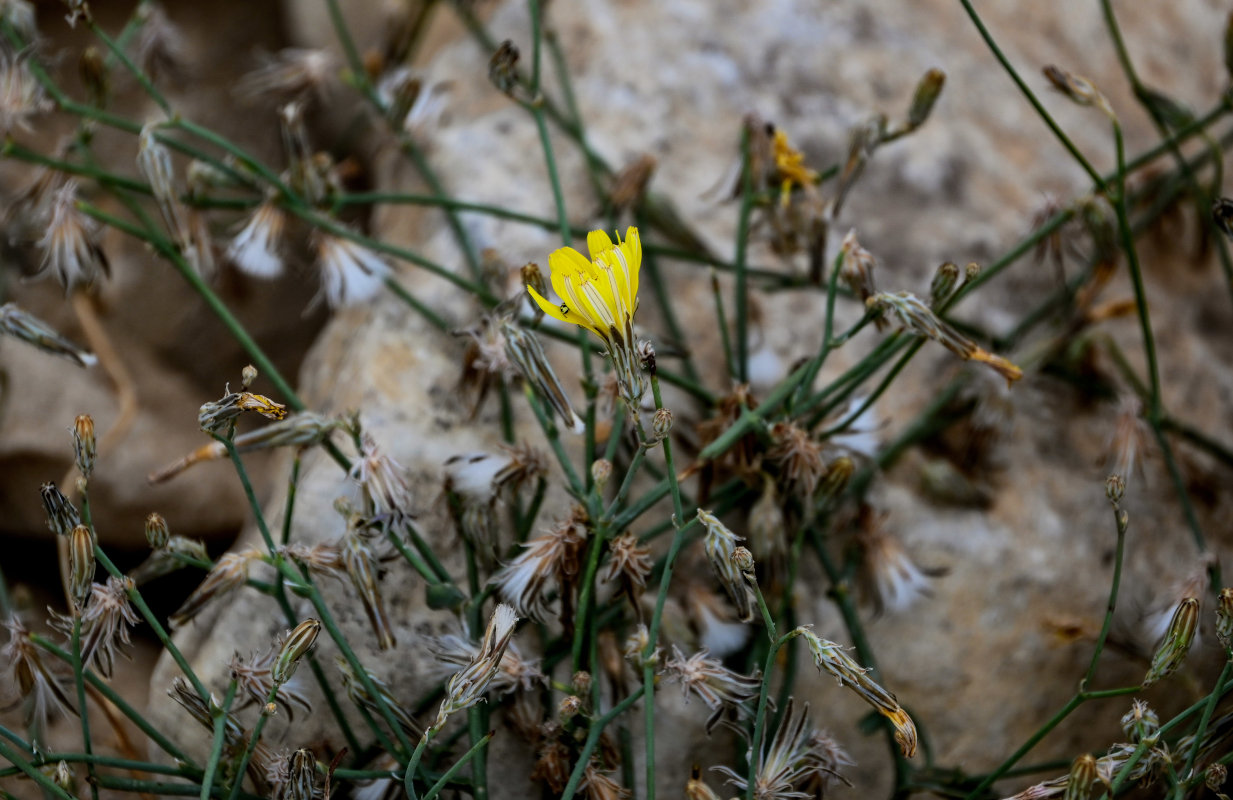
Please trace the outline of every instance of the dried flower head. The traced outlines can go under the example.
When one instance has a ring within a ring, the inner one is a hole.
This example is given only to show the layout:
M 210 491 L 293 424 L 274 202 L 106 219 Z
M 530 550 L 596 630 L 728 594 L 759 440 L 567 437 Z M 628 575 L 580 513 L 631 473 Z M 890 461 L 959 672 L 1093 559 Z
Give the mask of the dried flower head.
M 137 14 L 141 25 L 131 47 L 133 61 L 149 76 L 156 78 L 164 74 L 177 74 L 186 46 L 184 37 L 159 4 L 147 1 L 139 7 Z
M 1003 377 L 1010 384 L 1022 377 L 1022 370 L 1006 359 L 986 351 L 943 321 L 925 304 L 912 294 L 903 292 L 893 294 L 883 292 L 872 296 L 865 303 L 872 310 L 883 310 L 892 313 L 903 328 L 915 334 L 938 342 L 961 358 L 985 363 Z
M 358 305 L 374 298 L 380 291 L 390 271 L 388 264 L 374 251 L 349 239 L 318 231 L 316 235 L 317 262 L 321 272 L 321 288 L 313 304 L 324 298 L 328 306 L 334 309 Z
M 611 776 L 610 771 L 602 771 L 594 757 L 584 769 L 583 776 L 579 786 L 588 800 L 623 800 L 631 796 L 630 790 L 623 787 Z
M 251 705 L 264 707 L 275 690 L 274 668 L 280 647 L 276 644 L 260 655 L 254 654 L 247 660 L 241 660 L 239 653 L 234 654 L 228 666 L 231 678 L 236 681 L 241 694 L 236 703 L 237 709 Z M 298 681 L 291 680 L 284 682 L 278 682 L 273 701 L 287 713 L 289 720 L 294 720 L 294 712 L 297 707 L 310 714 L 312 709 L 309 699 L 300 689 Z
M 244 585 L 248 577 L 248 567 L 251 562 L 263 558 L 259 550 L 249 548 L 238 552 L 227 553 L 220 557 L 202 582 L 176 612 L 169 618 L 173 629 L 181 626 L 201 612 L 209 602 Z
M 71 342 L 41 320 L 22 310 L 14 303 L 10 302 L 0 306 L 0 333 L 12 336 L 31 345 L 44 352 L 54 355 L 67 358 L 82 367 L 92 366 L 98 361 L 96 356 Z
M 359 457 L 354 463 L 349 476 L 359 484 L 363 501 L 363 512 L 366 517 L 395 524 L 414 516 L 412 512 L 413 504 L 405 467 L 390 456 L 382 452 L 372 437 L 366 433 L 362 436 Z
M 503 336 L 506 355 L 537 395 L 545 401 L 565 426 L 576 434 L 583 433 L 586 424 L 576 412 L 548 360 L 537 338 L 511 320 L 504 320 L 499 326 Z M 532 297 L 536 294 L 532 289 Z
M 1145 701 L 1136 698 L 1132 703 L 1132 708 L 1120 719 L 1122 730 L 1132 743 L 1137 744 L 1144 741 L 1154 743 L 1159 734 L 1160 722 L 1158 715 Z
M 236 96 L 247 102 L 265 99 L 283 103 L 292 100 L 306 100 L 313 95 L 322 100 L 326 98 L 328 82 L 337 74 L 339 67 L 338 58 L 332 53 L 323 49 L 297 48 L 286 48 L 273 55 L 265 55 L 260 66 L 244 75 L 237 83 L 234 90 Z
M 284 264 L 278 250 L 286 222 L 286 216 L 279 206 L 270 198 L 256 207 L 244 226 L 233 239 L 226 252 L 227 258 L 244 274 L 260 279 L 274 279 L 282 273 Z
M 1220 591 L 1216 611 L 1217 620 L 1216 625 L 1216 634 L 1219 641 L 1226 650 L 1233 647 L 1233 588 L 1225 587 Z
M 90 588 L 90 598 L 81 614 L 81 659 L 83 664 L 92 664 L 105 677 L 110 678 L 118 650 L 121 654 L 130 643 L 129 629 L 141 621 L 128 598 L 136 586 L 132 578 L 108 576 L 106 583 L 95 583 Z M 61 618 L 60 631 L 72 636 L 72 621 L 67 618 Z
M 228 386 L 223 397 L 216 401 L 207 402 L 200 407 L 198 418 L 199 427 L 205 432 L 214 433 L 226 431 L 234 420 L 246 411 L 253 411 L 269 419 L 282 420 L 286 417 L 286 407 L 264 396 L 246 392 L 230 392 Z
M 498 605 L 488 625 L 478 653 L 466 667 L 453 675 L 446 686 L 446 696 L 441 705 L 436 718 L 426 734 L 439 731 L 451 715 L 474 705 L 482 700 L 489 684 L 499 672 L 505 651 L 512 638 L 518 618 L 513 607 L 503 603 Z
M 628 227 L 624 241 L 614 244 L 605 232 L 598 230 L 588 233 L 589 260 L 571 247 L 562 247 L 549 256 L 552 287 L 563 302 L 556 306 L 528 285 L 528 291 L 545 313 L 558 320 L 583 327 L 593 332 L 605 343 L 626 402 L 632 408 L 636 408 L 645 390 L 645 383 L 640 367 L 633 327 L 633 316 L 637 308 L 638 277 L 643 253 L 637 227 Z
M 851 229 L 845 236 L 841 244 L 842 263 L 839 276 L 863 302 L 867 302 L 877 291 L 874 279 L 874 273 L 877 262 L 875 257 L 868 250 L 861 246 L 857 239 L 855 229 Z
M 1121 478 L 1124 484 L 1129 483 L 1133 474 L 1143 475 L 1142 458 L 1151 431 L 1143 417 L 1142 403 L 1135 397 L 1127 395 L 1123 397 L 1119 404 L 1114 431 L 1109 448 L 1112 452 L 1112 474 Z
M 16 130 L 31 133 L 29 117 L 52 109 L 53 105 L 46 97 L 41 86 L 30 71 L 28 63 L 29 51 L 14 55 L 0 49 L 0 133 L 10 135 Z
M 805 640 L 819 670 L 827 672 L 834 676 L 840 684 L 853 690 L 866 702 L 891 722 L 895 730 L 895 737 L 906 757 L 914 757 L 917 747 L 917 734 L 915 726 L 909 715 L 899 705 L 893 695 L 867 676 L 868 668 L 862 667 L 844 652 L 840 645 L 817 636 L 807 627 L 798 627 L 794 632 Z
M 366 539 L 355 530 L 350 530 L 343 540 L 342 557 L 346 571 L 360 599 L 378 641 L 378 645 L 381 650 L 387 650 L 395 647 L 396 641 L 383 600 L 378 579 L 377 559 Z
M 24 721 L 27 726 L 36 726 L 40 730 L 45 729 L 50 711 L 59 714 L 77 714 L 76 710 L 63 685 L 63 680 L 44 661 L 41 652 L 30 637 L 31 633 L 16 615 L 3 624 L 9 635 L 9 640 L 0 651 L 0 661 L 12 672 L 12 678 L 8 685 L 16 688 L 25 705 Z
M 390 712 L 398 726 L 409 736 L 417 738 L 423 734 L 423 729 L 395 698 L 385 682 L 366 670 L 364 675 L 377 694 L 372 694 L 347 660 L 340 655 L 335 661 L 341 674 L 345 692 L 353 704 L 365 710 L 375 718 L 381 718 L 380 709 L 383 704 Z
M 741 620 L 746 623 L 754 618 L 754 599 L 752 589 L 733 561 L 732 557 L 738 542 L 744 540 L 730 531 L 717 517 L 701 509 L 697 509 L 697 520 L 705 528 L 704 547 L 708 559 L 717 578 L 737 608 Z
M 500 669 L 493 677 L 489 686 L 490 691 L 499 696 L 504 696 L 517 691 L 531 691 L 545 682 L 546 677 L 540 669 L 538 659 L 523 658 L 515 643 L 511 641 L 500 661 Z M 469 664 L 479 656 L 480 645 L 456 634 L 447 634 L 442 636 L 425 639 L 426 647 L 435 660 L 450 674 Z
M 586 522 L 575 515 L 557 523 L 553 528 L 523 544 L 523 551 L 491 578 L 490 583 L 496 587 L 499 595 L 519 613 L 534 620 L 545 620 L 549 602 L 548 589 L 554 582 L 561 590 L 562 602 L 569 602 L 567 587 L 580 569 L 580 553 L 588 535 Z
M 726 710 L 730 710 L 741 716 L 748 716 L 753 711 L 746 704 L 758 696 L 761 688 L 761 678 L 757 675 L 742 675 L 727 668 L 717 659 L 710 658 L 707 650 L 701 650 L 687 659 L 674 644 L 673 656 L 666 661 L 662 675 L 666 681 L 680 682 L 687 701 L 691 696 L 697 696 L 712 712 L 706 723 L 707 733 L 711 732 Z
M 1079 105 L 1096 107 L 1112 119 L 1116 117 L 1108 101 L 1095 87 L 1088 79 L 1064 70 L 1054 65 L 1049 65 L 1043 68 L 1044 75 L 1057 90 Z
M 75 181 L 68 181 L 54 193 L 49 222 L 39 243 L 43 256 L 41 270 L 51 270 L 68 293 L 78 287 L 92 285 L 100 274 L 108 275 L 109 263 L 98 242 L 98 226 L 78 209 L 76 202 L 77 185 Z
M 609 558 L 604 576 L 607 581 L 620 581 L 622 588 L 636 605 L 636 595 L 645 588 L 646 580 L 652 570 L 652 561 L 649 547 L 641 544 L 638 538 L 628 531 L 610 541 L 609 547 Z
M 804 704 L 797 710 L 794 700 L 790 700 L 774 736 L 759 755 L 753 793 L 754 800 L 781 800 L 814 796 L 801 791 L 807 785 L 821 785 L 836 774 L 824 761 L 823 754 L 814 748 L 816 730 L 812 726 L 808 718 L 809 704 Z M 747 777 L 726 767 L 716 767 L 717 771 L 728 776 L 727 783 L 735 785 L 742 793 L 748 789 Z
M 814 496 L 819 482 L 827 474 L 820 443 L 815 441 L 808 430 L 792 422 L 778 422 L 771 428 L 771 437 L 775 444 L 767 454 L 767 458 L 779 466 L 784 480 L 798 495 L 801 500 L 807 502 Z
M 897 537 L 885 528 L 868 507 L 864 505 L 860 512 L 861 519 L 855 541 L 862 555 L 860 575 L 863 591 L 872 603 L 877 614 L 887 612 L 895 614 L 908 610 L 918 601 L 931 595 L 930 579 L 939 573 L 920 568 L 911 558 Z
M 570 750 L 557 735 L 544 736 L 537 750 L 537 759 L 530 779 L 543 782 L 554 794 L 560 794 L 567 784 L 570 776 L 571 756 Z M 560 726 L 554 723 L 554 729 L 559 730 Z

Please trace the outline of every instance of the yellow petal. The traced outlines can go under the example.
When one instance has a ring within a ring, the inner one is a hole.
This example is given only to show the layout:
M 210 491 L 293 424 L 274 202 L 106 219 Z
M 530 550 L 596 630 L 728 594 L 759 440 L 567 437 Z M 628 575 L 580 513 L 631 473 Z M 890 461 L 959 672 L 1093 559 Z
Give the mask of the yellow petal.
M 586 320 L 584 316 L 565 304 L 558 306 L 542 296 L 532 287 L 528 285 L 527 290 L 542 310 L 549 316 L 566 323 L 578 325 L 594 332 L 595 328 Z
M 600 254 L 613 249 L 613 244 L 607 234 L 602 230 L 594 230 L 589 233 L 587 239 L 589 252 L 592 260 L 599 260 Z
M 642 249 L 638 227 L 631 226 L 626 231 L 625 240 L 621 246 L 622 251 L 626 257 L 629 272 L 628 277 L 629 294 L 627 300 L 632 314 L 636 309 L 639 284 L 639 274 L 642 258 Z

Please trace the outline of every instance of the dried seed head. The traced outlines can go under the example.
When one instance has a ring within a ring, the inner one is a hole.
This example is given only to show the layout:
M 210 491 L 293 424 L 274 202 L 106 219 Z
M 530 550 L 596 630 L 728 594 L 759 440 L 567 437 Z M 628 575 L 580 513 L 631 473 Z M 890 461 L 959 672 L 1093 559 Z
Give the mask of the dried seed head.
M 1090 81 L 1083 77 L 1063 70 L 1054 65 L 1048 65 L 1043 70 L 1044 75 L 1057 90 L 1079 105 L 1098 108 L 1111 119 L 1117 119 L 1108 101 L 1095 87 Z
M 652 420 L 652 430 L 654 438 L 658 441 L 665 439 L 671 431 L 673 424 L 673 413 L 668 408 L 658 408 L 655 413 Z
M 42 652 L 31 639 L 31 633 L 15 614 L 2 624 L 8 632 L 8 641 L 0 650 L 0 663 L 8 665 L 11 670 L 14 682 L 25 703 L 25 721 L 27 725 L 38 725 L 40 729 L 45 729 L 50 711 L 65 715 L 77 713 L 73 702 L 65 691 L 61 678 L 43 661 Z
M 703 649 L 687 659 L 674 644 L 672 657 L 666 661 L 662 675 L 666 681 L 680 683 L 687 702 L 692 695 L 698 697 L 713 712 L 706 725 L 707 733 L 711 731 L 726 709 L 731 709 L 742 715 L 749 715 L 752 711 L 746 704 L 758 696 L 762 682 L 758 675 L 742 675 L 727 668 L 717 659 L 709 658 L 709 653 Z
M 649 547 L 642 545 L 632 533 L 627 532 L 611 540 L 609 547 L 609 559 L 604 579 L 610 581 L 620 579 L 628 591 L 641 591 L 644 587 L 653 565 Z
M 83 664 L 92 665 L 105 677 L 111 677 L 117 651 L 124 653 L 124 647 L 131 643 L 129 629 L 139 623 L 140 619 L 130 602 L 130 594 L 136 589 L 133 578 L 110 576 L 104 584 L 91 584 L 89 598 L 81 615 L 81 651 Z M 51 625 L 71 637 L 74 623 L 72 618 L 56 615 Z
M 1199 610 L 1199 601 L 1193 597 L 1187 597 L 1177 606 L 1164 636 L 1155 653 L 1149 670 L 1142 683 L 1143 687 L 1147 688 L 1176 671 L 1184 661 L 1194 640 L 1198 628 Z
M 96 567 L 94 548 L 94 536 L 90 529 L 84 525 L 77 525 L 70 534 L 69 560 L 70 566 L 70 591 L 77 613 L 81 612 L 90 596 Z
M 234 89 L 236 96 L 248 103 L 262 98 L 283 102 L 294 100 L 306 101 L 312 96 L 325 100 L 329 81 L 337 73 L 339 65 L 335 55 L 324 49 L 285 48 L 273 56 L 266 56 L 262 65 L 240 78 Z
M 803 501 L 809 501 L 814 497 L 819 481 L 826 476 L 826 466 L 822 458 L 822 448 L 820 443 L 814 440 L 809 430 L 791 422 L 778 422 L 771 428 L 771 437 L 776 444 L 767 452 L 767 458 L 779 466 L 783 480 L 792 487 Z
M 648 630 L 645 624 L 640 623 L 629 636 L 624 643 L 622 650 L 622 655 L 641 671 L 645 666 L 658 664 L 660 652 L 658 647 L 649 653 L 651 643 Z
M 263 708 L 271 704 L 284 709 L 290 721 L 294 721 L 294 712 L 297 707 L 307 713 L 312 711 L 311 704 L 306 696 L 297 689 L 297 683 L 294 679 L 278 684 L 273 677 L 274 666 L 280 647 L 280 636 L 270 648 L 260 655 L 254 654 L 247 660 L 242 660 L 237 652 L 228 664 L 231 678 L 236 681 L 241 694 L 234 707 L 238 709 L 250 704 Z M 268 698 L 274 697 L 272 704 Z
M 286 221 L 286 216 L 273 200 L 268 199 L 257 207 L 242 229 L 235 236 L 226 251 L 227 258 L 244 274 L 260 279 L 273 279 L 282 274 L 284 263 L 278 251 Z
M 1097 760 L 1090 754 L 1085 754 L 1076 758 L 1072 764 L 1065 789 L 1064 800 L 1088 800 L 1092 795 L 1092 788 L 1099 779 Z
M 489 79 L 493 86 L 506 95 L 512 97 L 518 85 L 518 77 L 517 64 L 520 56 L 519 49 L 508 39 L 503 41 L 490 59 L 488 69 Z
M 227 553 L 220 557 L 201 583 L 178 610 L 169 619 L 173 629 L 181 626 L 197 615 L 211 601 L 240 587 L 247 581 L 249 564 L 253 561 L 261 559 L 261 553 L 253 548 L 237 552 Z
M 253 411 L 270 419 L 281 420 L 286 417 L 286 407 L 264 396 L 251 393 L 246 391 L 235 393 L 227 391 L 220 400 L 204 403 L 199 410 L 198 421 L 201 429 L 211 434 L 226 430 L 234 419 L 246 411 Z
M 109 263 L 98 242 L 98 226 L 77 208 L 77 185 L 75 181 L 68 181 L 54 193 L 50 220 L 39 243 L 43 258 L 40 270 L 51 270 L 68 292 L 82 286 L 87 287 L 93 285 L 100 274 L 109 274 Z
M 741 621 L 748 622 L 752 620 L 754 615 L 754 602 L 751 588 L 732 559 L 738 542 L 743 540 L 735 535 L 712 514 L 699 508 L 697 512 L 697 520 L 705 528 L 704 549 L 716 576 L 737 608 Z
M 77 509 L 59 489 L 52 483 L 43 483 L 40 492 L 49 528 L 54 534 L 61 536 L 68 536 L 73 529 L 80 524 L 81 520 Z
M 537 760 L 530 779 L 543 782 L 554 794 L 560 794 L 567 785 L 571 771 L 571 750 L 554 735 L 544 737 L 537 751 Z
M 572 675 L 571 680 L 571 687 L 576 695 L 585 695 L 589 693 L 592 685 L 593 679 L 591 673 L 584 670 L 579 670 Z
M 355 531 L 351 531 L 344 538 L 342 556 L 345 568 L 358 595 L 378 640 L 378 645 L 381 650 L 388 650 L 396 645 L 395 635 L 390 624 L 383 597 L 380 590 L 376 557 L 365 539 Z
M 248 390 L 258 377 L 258 371 L 255 366 L 248 364 L 243 367 L 241 373 L 241 384 L 243 389 Z
M 375 717 L 380 715 L 380 705 L 377 698 L 370 694 L 364 683 L 345 658 L 340 655 L 336 658 L 336 663 L 342 675 L 343 686 L 348 698 L 358 707 L 363 709 Z M 419 738 L 424 731 L 394 697 L 385 682 L 365 670 L 365 675 L 375 689 L 381 704 L 388 708 L 398 724 L 409 737 Z
M 298 624 L 295 629 L 290 632 L 279 651 L 274 663 L 271 676 L 274 682 L 278 684 L 283 684 L 290 680 L 299 664 L 300 659 L 310 651 L 315 643 L 322 624 L 317 619 L 309 618 Z
M 175 186 L 174 173 L 170 151 L 155 138 L 156 125 L 147 125 L 140 134 L 137 161 L 138 167 L 148 183 L 166 227 L 182 250 L 187 250 L 187 246 L 191 241 L 190 227 L 187 211 L 181 203 Z
M 535 620 L 545 620 L 549 601 L 549 588 L 554 582 L 562 592 L 568 592 L 570 583 L 577 576 L 580 566 L 580 552 L 589 534 L 585 522 L 575 516 L 559 522 L 549 531 L 523 544 L 524 551 L 493 576 L 490 583 L 496 586 L 499 595 L 519 613 Z
M 892 313 L 903 328 L 915 334 L 938 342 L 964 360 L 971 360 L 984 363 L 999 373 L 1010 384 L 1022 377 L 1021 369 L 1006 359 L 987 352 L 936 316 L 931 309 L 909 292 L 894 293 L 879 293 L 867 299 L 866 304 L 870 310 L 879 310 Z
M 1227 649 L 1233 648 L 1233 588 L 1226 587 L 1221 590 L 1216 610 L 1217 621 L 1216 626 L 1216 633 L 1221 645 Z
M 522 267 L 520 271 L 521 285 L 532 287 L 540 296 L 548 296 L 548 287 L 542 271 L 537 263 L 529 262 Z M 534 315 L 537 321 L 543 318 L 545 312 L 533 299 L 529 292 L 528 293 L 522 296 Z
M 613 465 L 610 460 L 600 458 L 591 463 L 591 476 L 598 492 L 603 492 L 613 472 Z
M 68 340 L 44 322 L 22 310 L 13 303 L 6 303 L 0 307 L 0 334 L 6 334 L 32 345 L 41 351 L 70 359 L 82 367 L 93 366 L 97 361 L 97 357 Z
M 75 420 L 72 434 L 76 468 L 82 476 L 88 479 L 92 474 L 97 453 L 97 449 L 93 419 L 87 415 L 78 415 Z
M 839 277 L 866 303 L 877 291 L 874 280 L 874 272 L 877 262 L 873 255 L 859 244 L 854 229 L 846 234 L 842 242 L 841 249 L 843 259 Z
M 1159 734 L 1160 722 L 1158 715 L 1144 700 L 1135 699 L 1130 710 L 1121 719 L 1122 730 L 1132 743 L 1137 744 L 1144 741 L 1154 743 Z
M 948 261 L 938 267 L 931 282 L 930 293 L 930 307 L 935 310 L 939 309 L 954 293 L 959 284 L 960 272 L 958 266 L 953 262 Z
M 382 451 L 372 436 L 365 432 L 361 439 L 360 453 L 349 475 L 359 485 L 363 501 L 363 512 L 365 516 L 395 524 L 412 517 L 413 501 L 405 467 L 392 457 Z
M 896 536 L 887 530 L 867 507 L 861 507 L 861 523 L 855 539 L 862 555 L 860 579 L 864 592 L 873 603 L 876 613 L 900 613 L 909 609 L 920 600 L 932 594 L 930 583 L 931 573 L 917 566 Z
M 917 85 L 909 108 L 907 120 L 908 130 L 914 130 L 920 127 L 928 118 L 936 102 L 942 91 L 945 81 L 945 73 L 935 68 L 926 72 Z
M 186 46 L 184 36 L 168 17 L 163 8 L 155 2 L 139 5 L 136 18 L 142 23 L 132 44 L 132 59 L 144 73 L 155 78 L 164 74 L 178 75 Z
M 321 276 L 321 288 L 313 304 L 324 298 L 331 310 L 362 304 L 374 298 L 384 286 L 385 280 L 391 271 L 385 260 L 374 251 L 351 240 L 330 234 L 318 232 L 316 236 L 316 254 Z
M 1218 763 L 1210 766 L 1205 770 L 1204 777 L 1205 784 L 1209 790 L 1219 795 L 1220 791 L 1227 779 L 1227 768 L 1224 764 Z

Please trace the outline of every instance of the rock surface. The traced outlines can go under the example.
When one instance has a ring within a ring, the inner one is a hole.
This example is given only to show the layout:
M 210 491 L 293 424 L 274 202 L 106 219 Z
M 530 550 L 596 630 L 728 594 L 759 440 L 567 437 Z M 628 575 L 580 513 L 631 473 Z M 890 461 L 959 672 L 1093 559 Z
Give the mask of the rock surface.
M 590 0 L 550 5 L 591 144 L 613 166 L 650 152 L 660 164 L 650 188 L 670 198 L 716 254 L 731 252 L 738 210 L 703 198 L 736 157 L 742 117 L 752 110 L 783 128 L 817 167 L 843 160 L 848 129 L 876 114 L 902 115 L 918 77 L 931 66 L 947 72 L 946 91 L 924 130 L 875 154 L 835 229 L 853 228 L 879 259 L 878 287 L 926 294 L 934 267 L 943 260 L 990 262 L 1026 233 L 1046 191 L 1069 199 L 1088 183 L 994 61 L 957 3 L 931 0 L 909 4 L 634 0 L 617 4 Z M 930 504 L 919 492 L 920 458 L 905 458 L 874 488 L 873 503 L 919 563 L 949 569 L 929 598 L 907 613 L 873 620 L 868 629 L 884 682 L 923 725 L 936 764 L 978 772 L 993 768 L 1071 696 L 1090 656 L 1090 642 L 1056 636 L 1067 622 L 1088 633 L 1098 628 L 1107 596 L 1115 528 L 1103 492 L 1117 411 L 1113 403 L 1083 404 L 1069 385 L 1032 371 L 1012 390 L 1013 429 L 997 447 L 997 473 L 979 476 L 994 488 L 987 511 Z M 501 438 L 495 402 L 470 424 L 456 394 L 462 343 L 437 331 L 392 297 L 336 316 L 316 346 L 300 379 L 309 406 L 334 413 L 357 408 L 380 446 L 409 469 L 421 513 L 419 524 L 453 576 L 463 575 L 454 533 L 438 500 L 444 460 L 455 454 L 495 450 Z M 429 156 L 452 194 L 551 218 L 554 206 L 533 121 L 485 82 L 487 54 L 465 39 L 441 45 L 426 72 L 451 84 L 449 116 L 430 136 Z M 1215 265 L 1195 262 L 1190 247 L 1147 243 L 1142 253 L 1160 349 L 1166 406 L 1219 436 L 1231 414 L 1228 329 L 1233 313 Z M 999 43 L 1061 125 L 1100 170 L 1112 166 L 1112 138 L 1100 116 L 1047 90 L 1039 68 L 1052 62 L 1088 76 L 1124 115 L 1131 153 L 1154 141 L 1118 70 L 1096 7 L 980 4 Z M 1225 21 L 1210 4 L 1191 0 L 1167 7 L 1120 7 L 1128 42 L 1151 82 L 1205 109 L 1225 87 L 1218 34 Z M 1133 641 L 1136 612 L 1165 601 L 1173 583 L 1194 570 L 1198 557 L 1154 444 L 1148 444 L 1144 476 L 1131 478 L 1131 522 L 1120 636 Z M 403 699 L 421 697 L 429 665 L 416 636 L 454 627 L 450 613 L 425 609 L 421 580 L 397 560 L 382 579 L 399 645 L 381 654 L 347 587 L 326 582 L 327 599 L 365 661 Z M 260 650 L 284 624 L 272 602 L 241 592 L 220 602 L 176 637 L 196 669 L 220 690 L 230 653 Z M 866 708 L 821 675 L 801 675 L 816 723 L 830 729 L 855 757 L 852 797 L 887 791 L 891 773 L 882 741 L 855 732 Z M 700 732 L 704 711 L 668 688 L 658 760 L 660 796 L 679 794 L 691 765 L 731 764 L 734 751 L 707 745 Z M 824 296 L 810 291 L 757 294 L 764 344 L 787 366 L 819 345 Z M 1053 269 L 1024 260 L 959 307 L 958 317 L 996 331 L 1007 328 L 1055 288 Z M 663 267 L 711 390 L 726 390 L 706 270 L 670 262 Z M 883 442 L 894 438 L 938 392 L 957 363 L 942 348 L 929 344 L 877 405 Z M 292 538 L 310 543 L 337 538 L 344 524 L 330 508 L 335 496 L 355 491 L 334 463 L 314 452 L 302 469 Z M 442 264 L 462 264 L 452 234 L 439 214 L 386 206 L 373 220 L 373 230 Z M 1069 757 L 1116 742 L 1122 700 L 1086 706 L 1042 744 L 1029 760 Z M 550 231 L 468 213 L 463 221 L 477 248 L 495 247 L 506 264 L 541 263 L 558 243 Z M 445 282 L 402 264 L 399 278 L 420 300 L 461 326 L 474 322 L 476 306 Z M 576 146 L 556 135 L 556 150 L 571 218 L 580 229 L 593 223 L 582 213 L 597 206 Z M 847 641 L 820 574 L 807 564 L 797 614 L 825 637 Z M 535 797 L 523 755 L 504 733 L 495 741 L 490 773 L 514 776 L 493 786 L 496 798 Z M 283 746 L 339 740 L 321 711 L 290 729 L 279 720 L 267 730 Z M 530 58 L 529 22 L 522 3 L 497 6 L 488 23 L 496 39 L 512 38 Z M 410 169 L 388 147 L 374 156 L 380 189 L 419 190 Z M 1229 502 L 1217 493 L 1196 508 L 1212 547 L 1223 553 Z M 1112 651 L 1103 659 L 1098 687 L 1134 682 L 1145 663 Z M 868 330 L 832 357 L 820 381 L 830 380 L 874 346 L 880 335 Z M 1197 485 L 1228 480 L 1228 472 L 1183 449 L 1185 476 Z M 1109 334 L 1140 364 L 1139 331 L 1130 317 L 1108 324 Z M 1183 681 L 1149 694 L 1165 714 L 1191 701 Z M 1189 668 L 1204 687 L 1214 674 L 1215 648 L 1202 647 Z M 513 397 L 520 440 L 540 441 L 522 398 Z M 750 259 L 771 269 L 803 271 L 802 264 L 784 265 L 757 239 Z M 662 336 L 655 302 L 644 296 L 641 324 Z M 165 725 L 182 720 L 174 706 L 154 704 L 152 716 Z M 1105 297 L 1130 297 L 1129 283 L 1119 274 Z M 165 657 L 152 682 L 165 686 L 176 670 Z M 688 421 L 691 404 L 674 392 L 668 402 Z M 856 304 L 843 303 L 840 327 L 860 317 Z M 280 523 L 282 498 L 267 506 L 274 526 Z M 561 347 L 560 373 L 571 374 L 569 352 Z M 556 496 L 545 518 L 563 513 L 563 497 Z M 288 474 L 283 460 L 269 474 Z

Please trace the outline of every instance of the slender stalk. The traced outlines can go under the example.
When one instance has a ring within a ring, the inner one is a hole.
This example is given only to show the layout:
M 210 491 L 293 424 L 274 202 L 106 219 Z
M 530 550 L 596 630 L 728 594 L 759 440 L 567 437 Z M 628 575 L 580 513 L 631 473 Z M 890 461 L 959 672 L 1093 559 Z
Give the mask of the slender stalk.
M 229 684 L 221 707 L 215 706 L 209 701 L 210 695 L 202 695 L 215 719 L 213 740 L 210 755 L 207 760 L 199 794 L 200 800 L 207 800 L 211 796 L 215 776 L 222 758 L 222 753 L 225 742 L 226 723 L 231 705 L 237 693 L 238 685 L 236 680 L 232 679 Z
M 734 259 L 735 284 L 734 288 L 735 298 L 736 374 L 740 383 L 748 382 L 748 294 L 747 253 L 750 219 L 753 203 L 752 169 L 750 149 L 751 145 L 749 131 L 745 128 L 742 132 L 741 147 L 742 170 L 741 175 L 741 202 L 738 218 Z
M 71 639 L 72 657 L 71 661 L 73 669 L 80 720 L 82 730 L 83 748 L 86 755 L 93 755 L 88 709 L 86 699 L 81 648 L 81 610 L 74 607 Z M 87 767 L 92 799 L 98 800 L 97 779 L 94 762 L 88 762 Z
M 1080 691 L 1084 691 L 1093 677 L 1110 629 L 1118 595 L 1123 559 L 1126 534 L 1126 528 L 1119 519 L 1120 510 L 1115 503 L 1113 510 L 1117 539 L 1115 550 L 1114 565 L 1110 591 L 1105 614 L 1101 630 L 1098 636 L 1091 661 L 1085 674 L 1079 685 Z
M 482 737 L 453 765 L 441 776 L 425 794 L 422 800 L 432 800 L 453 780 L 456 775 L 480 750 L 484 748 L 495 735 L 495 731 L 490 731 Z M 478 788 L 473 783 L 473 792 Z

